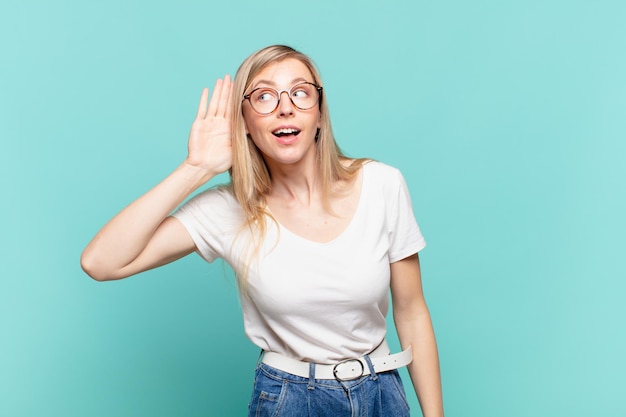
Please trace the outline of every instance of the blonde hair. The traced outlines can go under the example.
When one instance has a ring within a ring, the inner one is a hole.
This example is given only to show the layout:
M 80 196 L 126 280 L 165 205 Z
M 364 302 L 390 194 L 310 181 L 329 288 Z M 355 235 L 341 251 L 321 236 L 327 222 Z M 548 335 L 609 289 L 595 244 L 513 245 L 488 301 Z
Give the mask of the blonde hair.
M 257 51 L 248 57 L 240 66 L 234 80 L 232 105 L 233 109 L 231 122 L 232 132 L 233 162 L 230 171 L 232 190 L 244 213 L 246 219 L 241 229 L 251 232 L 246 235 L 251 238 L 248 255 L 240 270 L 236 271 L 240 286 L 245 287 L 251 260 L 257 256 L 267 230 L 266 218 L 276 221 L 267 210 L 265 196 L 271 191 L 272 185 L 270 175 L 262 154 L 246 133 L 245 122 L 243 115 L 243 96 L 255 77 L 269 65 L 287 59 L 297 59 L 305 65 L 311 73 L 315 84 L 323 87 L 319 73 L 311 59 L 304 54 L 288 46 L 280 45 L 273 45 Z M 347 159 L 337 145 L 333 135 L 326 98 L 322 92 L 319 103 L 320 115 L 320 126 L 316 140 L 317 152 L 322 190 L 323 203 L 327 210 L 332 213 L 329 202 L 331 196 L 335 194 L 333 185 L 339 181 L 351 181 L 357 173 L 364 160 L 358 159 L 346 164 Z

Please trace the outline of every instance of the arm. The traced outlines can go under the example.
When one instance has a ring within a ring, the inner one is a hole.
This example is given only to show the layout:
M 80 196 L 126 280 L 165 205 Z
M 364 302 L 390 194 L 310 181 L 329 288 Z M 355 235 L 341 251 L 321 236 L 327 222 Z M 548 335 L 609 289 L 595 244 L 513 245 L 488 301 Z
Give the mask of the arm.
M 422 291 L 420 267 L 418 255 L 416 254 L 391 264 L 391 285 L 394 319 L 402 349 L 412 346 L 413 354 L 413 361 L 408 366 L 409 373 L 424 416 L 429 417 L 440 417 L 444 416 L 439 363 L 436 342 L 429 312 Z
M 227 170 L 232 164 L 230 121 L 231 80 L 227 75 L 224 80 L 217 80 L 210 101 L 208 89 L 203 89 L 196 118 L 192 126 L 189 138 L 187 158 L 177 169 L 158 185 L 125 208 L 102 228 L 84 250 L 81 257 L 81 265 L 84 271 L 93 278 L 100 281 L 119 279 L 165 264 L 188 254 L 195 249 L 195 244 L 181 223 L 168 215 L 195 190 L 216 175 Z

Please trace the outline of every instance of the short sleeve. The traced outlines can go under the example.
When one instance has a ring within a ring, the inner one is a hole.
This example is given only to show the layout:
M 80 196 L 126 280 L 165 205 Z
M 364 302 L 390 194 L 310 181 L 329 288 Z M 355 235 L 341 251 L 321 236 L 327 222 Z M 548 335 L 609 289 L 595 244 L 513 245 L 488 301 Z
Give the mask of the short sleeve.
M 393 175 L 391 183 L 389 200 L 390 204 L 390 210 L 388 214 L 388 230 L 390 246 L 389 249 L 389 259 L 391 263 L 401 260 L 418 252 L 424 248 L 426 244 L 415 218 L 411 200 L 405 180 L 400 171 L 394 170 L 395 175 Z
M 172 216 L 179 220 L 189 233 L 195 244 L 199 255 L 209 263 L 219 257 L 223 258 L 226 250 L 231 247 L 232 242 L 242 223 L 243 214 L 241 209 L 228 187 L 223 187 L 205 191 L 195 196 L 174 212 Z

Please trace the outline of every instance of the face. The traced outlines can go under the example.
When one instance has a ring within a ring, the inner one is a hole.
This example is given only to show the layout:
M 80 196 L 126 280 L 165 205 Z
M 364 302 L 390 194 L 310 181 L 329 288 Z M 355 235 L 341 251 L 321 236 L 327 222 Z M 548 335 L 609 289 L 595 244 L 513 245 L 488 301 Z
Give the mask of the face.
M 267 115 L 259 114 L 252 108 L 249 100 L 244 100 L 243 107 L 243 113 L 247 133 L 264 156 L 266 163 L 270 166 L 277 164 L 289 165 L 307 162 L 314 163 L 316 156 L 315 136 L 320 124 L 320 113 L 318 104 L 307 110 L 301 110 L 294 105 L 289 97 L 289 91 L 297 84 L 304 82 L 314 83 L 313 76 L 307 67 L 299 60 L 291 58 L 268 65 L 256 76 L 246 91 L 246 95 L 259 87 L 269 87 L 279 91 L 288 91 L 280 94 L 279 104 L 275 111 Z M 294 96 L 301 93 L 297 91 L 293 92 Z

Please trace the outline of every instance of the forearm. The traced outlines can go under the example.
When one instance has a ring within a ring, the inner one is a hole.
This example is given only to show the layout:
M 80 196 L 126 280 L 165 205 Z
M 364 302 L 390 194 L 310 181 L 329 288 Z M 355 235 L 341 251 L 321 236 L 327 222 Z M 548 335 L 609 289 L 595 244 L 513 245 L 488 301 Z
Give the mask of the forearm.
M 413 356 L 413 361 L 408 367 L 411 380 L 425 417 L 440 417 L 444 416 L 440 371 L 436 341 L 430 316 L 425 306 L 423 311 L 409 319 L 396 319 L 396 326 L 403 350 L 412 346 Z
M 145 248 L 158 227 L 169 214 L 196 189 L 211 178 L 202 169 L 183 163 L 159 184 L 125 208 L 106 224 L 97 234 L 85 249 L 81 257 L 81 264 L 84 270 L 91 276 L 97 279 L 113 279 L 117 277 L 122 269 L 133 261 Z

